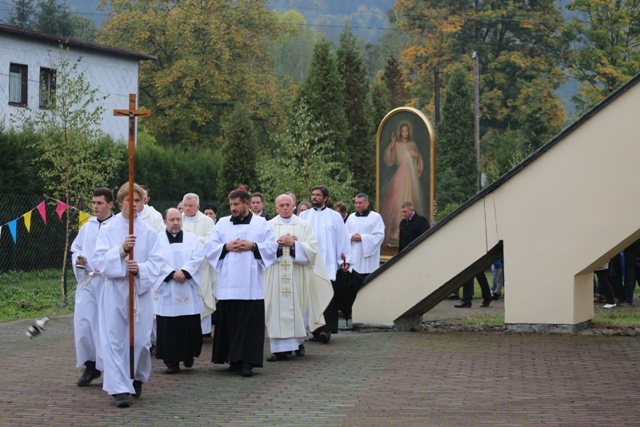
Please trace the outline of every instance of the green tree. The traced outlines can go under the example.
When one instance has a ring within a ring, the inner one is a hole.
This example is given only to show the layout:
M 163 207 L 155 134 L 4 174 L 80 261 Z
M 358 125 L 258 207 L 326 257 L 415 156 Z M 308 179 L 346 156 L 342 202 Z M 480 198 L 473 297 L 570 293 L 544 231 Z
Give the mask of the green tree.
M 35 11 L 31 0 L 15 0 L 11 8 L 8 21 L 8 24 L 14 26 L 27 29 L 31 29 L 33 16 Z
M 602 0 L 574 0 L 566 7 L 577 14 L 569 26 L 569 31 L 575 39 L 573 52 L 569 59 L 571 73 L 581 84 L 579 95 L 573 98 L 580 112 L 584 112 L 617 89 L 640 71 L 640 55 L 638 51 L 640 40 L 640 0 L 622 0 L 618 1 Z
M 549 139 L 559 131 L 564 119 L 564 110 L 559 105 L 554 91 L 566 78 L 562 67 L 568 43 L 563 24 L 564 20 L 554 0 L 543 0 L 532 2 L 515 2 L 508 0 L 490 0 L 479 2 L 440 0 L 397 0 L 394 10 L 399 14 L 398 26 L 413 35 L 413 40 L 401 54 L 407 73 L 423 77 L 410 80 L 409 85 L 413 99 L 411 104 L 428 112 L 433 112 L 433 71 L 436 66 L 445 74 L 457 63 L 471 69 L 472 63 L 471 55 L 474 50 L 479 54 L 481 78 L 481 121 L 484 147 L 486 136 L 496 137 L 510 129 L 519 129 L 538 114 L 543 113 L 536 126 L 536 135 L 529 141 L 525 145 L 531 148 Z M 543 87 L 538 94 L 544 96 L 543 103 L 552 107 L 544 110 L 526 105 L 537 87 Z
M 405 85 L 404 77 L 399 63 L 394 56 L 390 56 L 387 60 L 382 78 L 382 80 L 387 87 L 389 99 L 389 105 L 391 109 L 407 105 L 409 101 L 409 95 Z
M 254 125 L 250 119 L 248 110 L 243 104 L 237 104 L 232 112 L 223 123 L 223 137 L 225 141 L 222 151 L 223 155 L 223 161 L 219 179 L 219 190 L 221 195 L 225 195 L 240 185 L 244 185 L 251 192 L 260 190 L 257 169 L 257 136 Z
M 33 30 L 49 34 L 72 37 L 74 28 L 72 21 L 72 15 L 65 1 L 59 4 L 57 0 L 38 0 L 36 7 L 36 11 L 35 18 L 33 22 Z
M 262 0 L 229 0 L 160 0 L 156 1 L 102 0 L 101 5 L 110 7 L 110 16 L 100 31 L 99 41 L 108 45 L 156 55 L 157 61 L 144 61 L 140 67 L 141 104 L 155 112 L 147 122 L 147 129 L 161 145 L 214 145 L 219 139 L 222 119 L 238 101 L 245 104 L 253 116 L 268 129 L 280 117 L 278 110 L 282 108 L 274 99 L 276 80 L 273 73 L 269 47 L 282 33 L 276 14 L 267 10 Z
M 313 53 L 313 58 L 308 76 L 301 86 L 297 96 L 298 101 L 304 99 L 314 120 L 326 127 L 326 135 L 332 143 L 339 162 L 346 166 L 349 152 L 346 143 L 349 133 L 349 125 L 345 116 L 344 84 L 339 73 L 335 57 L 331 50 L 333 44 L 324 38 L 315 45 Z
M 456 67 L 451 70 L 446 89 L 442 111 L 442 120 L 438 127 L 437 160 L 437 195 L 438 205 L 448 212 L 452 211 L 452 206 L 456 207 L 475 194 L 477 187 L 476 156 L 474 146 L 474 113 L 472 103 L 472 91 L 467 70 L 462 67 Z
M 39 172 L 39 167 L 38 162 L 33 160 L 39 158 L 41 154 L 38 146 L 31 149 L 28 148 L 38 136 L 30 132 L 23 131 L 19 132 L 13 129 L 5 130 L 0 128 L 0 150 L 3 154 L 3 159 L 1 165 L 2 172 L 0 175 L 0 187 L 6 192 L 12 189 L 21 194 L 44 194 L 45 192 L 43 179 Z
M 286 28 L 286 32 L 282 39 L 275 41 L 272 51 L 274 62 L 274 68 L 276 76 L 281 80 L 286 76 L 300 83 L 306 76 L 308 72 L 312 58 L 313 47 L 315 43 L 317 36 L 313 30 L 308 26 L 306 21 L 302 15 L 296 11 L 290 10 L 281 15 L 280 19 L 280 23 Z
M 398 58 L 411 38 L 409 34 L 402 31 L 395 26 L 395 15 L 389 14 L 390 22 L 394 25 L 381 36 L 376 44 L 368 42 L 365 46 L 365 60 L 367 64 L 369 80 L 374 79 L 378 70 L 384 69 L 390 57 Z
M 383 80 L 383 72 L 381 69 L 371 85 L 371 91 L 369 111 L 370 122 L 371 124 L 370 128 L 374 137 L 377 133 L 378 127 L 385 116 L 391 109 L 390 92 L 387 86 Z
M 369 86 L 366 76 L 367 72 L 363 57 L 358 48 L 357 40 L 350 27 L 346 26 L 340 37 L 340 44 L 336 53 L 338 70 L 344 84 L 344 113 L 350 129 L 349 133 L 346 139 L 346 147 L 348 156 L 347 167 L 354 175 L 354 185 L 357 191 L 369 194 L 373 197 L 375 189 L 375 141 L 371 136 L 370 123 L 366 115 L 367 111 L 367 101 Z
M 304 99 L 299 99 L 291 105 L 288 115 L 285 131 L 274 138 L 274 151 L 264 158 L 258 165 L 261 187 L 264 191 L 267 200 L 272 201 L 279 195 L 287 191 L 291 191 L 298 196 L 299 200 L 303 199 L 302 195 L 308 195 L 314 185 L 325 184 L 329 189 L 332 200 L 351 200 L 355 194 L 352 182 L 352 173 L 336 160 L 336 155 L 330 133 L 325 125 L 315 119 Z
M 39 174 L 45 182 L 45 187 L 51 196 L 85 211 L 91 211 L 91 195 L 94 189 L 105 185 L 117 170 L 120 157 L 117 156 L 115 145 L 111 143 L 112 151 L 105 153 L 100 141 L 104 137 L 99 128 L 103 111 L 100 102 L 105 98 L 98 95 L 98 89 L 92 87 L 81 68 L 81 59 L 71 63 L 63 50 L 59 59 L 53 62 L 56 70 L 56 91 L 50 94 L 47 104 L 49 109 L 36 111 L 22 110 L 11 118 L 15 124 L 21 123 L 23 129 L 34 134 L 38 133 L 42 136 L 34 141 L 36 151 L 41 153 Z M 71 224 L 75 213 L 67 211 L 65 217 L 66 228 L 64 254 L 62 265 L 61 284 L 62 300 L 66 301 L 67 292 L 66 275 L 68 252 L 72 230 Z

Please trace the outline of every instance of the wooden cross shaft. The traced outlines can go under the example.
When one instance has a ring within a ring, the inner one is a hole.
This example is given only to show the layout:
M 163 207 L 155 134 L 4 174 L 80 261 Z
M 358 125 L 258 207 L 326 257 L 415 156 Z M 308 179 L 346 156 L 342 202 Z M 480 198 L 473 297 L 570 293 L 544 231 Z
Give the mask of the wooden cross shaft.
M 114 116 L 125 116 L 129 118 L 128 146 L 129 166 L 129 180 L 128 184 L 129 190 L 129 204 L 128 208 L 129 216 L 129 234 L 134 234 L 134 229 L 133 220 L 134 220 L 133 211 L 135 172 L 134 160 L 135 156 L 136 124 L 136 117 L 143 116 L 147 117 L 152 115 L 150 110 L 136 110 L 136 94 L 129 94 L 129 109 L 125 110 L 114 110 Z M 130 378 L 134 379 L 134 286 L 134 276 L 132 272 L 129 272 L 129 343 L 130 371 Z M 129 250 L 129 259 L 134 260 L 134 249 Z

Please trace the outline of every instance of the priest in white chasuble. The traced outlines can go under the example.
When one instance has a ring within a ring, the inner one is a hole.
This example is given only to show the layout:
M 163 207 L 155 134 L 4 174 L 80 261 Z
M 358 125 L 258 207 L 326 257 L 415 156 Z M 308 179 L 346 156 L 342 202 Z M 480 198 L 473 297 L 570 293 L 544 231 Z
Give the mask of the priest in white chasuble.
M 93 259 L 94 268 L 106 278 L 100 295 L 99 314 L 100 347 L 104 370 L 103 389 L 115 397 L 119 407 L 129 406 L 127 400 L 130 394 L 139 397 L 143 383 L 147 381 L 151 372 L 150 338 L 153 320 L 153 304 L 150 290 L 157 281 L 161 279 L 165 264 L 161 254 L 157 232 L 144 223 L 137 215 L 136 204 L 145 197 L 142 188 L 134 183 L 134 193 L 129 195 L 129 184 L 124 184 L 118 192 L 117 199 L 121 212 L 99 231 Z M 134 381 L 130 377 L 129 326 L 132 321 L 134 328 Z M 134 274 L 134 319 L 129 318 L 129 272 Z M 133 234 L 129 234 L 129 216 L 134 216 L 133 225 Z M 129 212 L 129 197 L 134 197 L 133 212 Z M 133 259 L 129 259 L 129 254 L 133 249 Z
M 195 357 L 200 355 L 202 344 L 202 335 L 200 314 L 204 307 L 199 285 L 204 259 L 203 246 L 196 235 L 182 230 L 182 215 L 175 207 L 167 210 L 165 219 L 166 231 L 159 235 L 160 244 L 163 258 L 168 262 L 162 278 L 154 285 L 154 310 L 157 320 L 156 358 L 162 359 L 167 367 L 164 373 L 173 374 L 180 372 L 180 361 L 188 368 L 193 366 Z
M 298 356 L 303 356 L 305 352 L 303 343 L 307 336 L 306 315 L 308 312 L 308 329 L 313 331 L 325 325 L 323 313 L 333 297 L 333 289 L 328 277 L 318 246 L 318 241 L 309 223 L 293 214 L 294 204 L 293 199 L 286 193 L 276 199 L 277 216 L 269 221 L 278 243 L 277 260 L 268 270 L 265 282 L 265 309 L 266 323 L 272 354 L 266 361 L 285 361 L 294 350 Z
M 243 377 L 251 377 L 253 367 L 262 367 L 263 361 L 265 322 L 264 289 L 264 272 L 275 260 L 278 245 L 271 228 L 264 218 L 254 215 L 250 211 L 250 194 L 244 190 L 233 190 L 228 197 L 232 216 L 221 218 L 205 243 L 205 257 L 218 273 L 216 289 L 217 303 L 216 307 L 212 362 L 218 364 L 229 363 L 231 371 L 239 371 Z
M 215 222 L 208 216 L 199 211 L 200 207 L 198 194 L 193 193 L 188 193 L 183 196 L 182 202 L 183 208 L 182 214 L 183 224 L 182 229 L 195 234 L 203 245 L 207 238 L 215 228 Z M 217 273 L 211 267 L 209 263 L 205 263 L 201 275 L 200 286 L 204 304 L 204 308 L 201 314 L 201 326 L 203 334 L 210 334 L 212 329 L 211 324 L 211 316 L 215 309 L 215 284 L 217 277 Z

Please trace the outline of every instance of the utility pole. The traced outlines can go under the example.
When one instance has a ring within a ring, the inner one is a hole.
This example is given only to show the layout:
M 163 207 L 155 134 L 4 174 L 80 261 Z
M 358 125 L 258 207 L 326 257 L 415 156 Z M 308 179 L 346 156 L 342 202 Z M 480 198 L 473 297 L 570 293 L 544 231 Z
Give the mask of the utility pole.
M 440 121 L 440 87 L 441 85 L 440 80 L 440 76 L 439 67 L 436 66 L 434 70 L 434 93 L 435 115 L 435 123 L 437 129 Z
M 481 176 L 480 153 L 480 122 L 479 99 L 479 56 L 475 50 L 472 55 L 472 59 L 474 60 L 474 132 L 474 145 L 476 152 L 476 162 L 477 184 L 477 192 L 481 191 Z

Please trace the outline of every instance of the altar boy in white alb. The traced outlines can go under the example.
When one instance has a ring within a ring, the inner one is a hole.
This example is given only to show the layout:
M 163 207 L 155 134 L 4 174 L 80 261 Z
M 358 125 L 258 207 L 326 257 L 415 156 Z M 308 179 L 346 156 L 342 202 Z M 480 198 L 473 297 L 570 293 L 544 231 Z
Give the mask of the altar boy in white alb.
M 104 277 L 94 269 L 92 260 L 99 230 L 114 218 L 111 211 L 113 207 L 113 194 L 109 188 L 97 188 L 92 195 L 92 209 L 94 215 L 81 228 L 71 247 L 73 271 L 78 282 L 75 294 L 74 323 L 74 333 L 77 363 L 77 367 L 85 366 L 84 372 L 77 382 L 78 386 L 84 387 L 89 385 L 91 381 L 101 376 L 102 364 L 99 353 L 99 340 L 98 319 L 99 297 L 104 281 Z
M 182 217 L 177 208 L 169 208 L 165 216 L 166 231 L 159 235 L 162 254 L 168 265 L 163 274 L 164 278 L 157 282 L 154 288 L 154 311 L 157 317 L 157 333 L 156 358 L 162 359 L 167 367 L 164 373 L 173 374 L 180 372 L 180 361 L 188 368 L 193 366 L 194 358 L 200 355 L 202 344 L 202 333 L 200 321 L 200 314 L 204 307 L 199 283 L 204 262 L 203 246 L 195 234 L 182 230 Z
M 144 198 L 144 190 L 135 183 L 133 194 L 129 195 L 129 184 L 124 184 L 118 192 L 117 198 L 121 213 L 100 230 L 94 255 L 94 267 L 104 275 L 105 280 L 100 297 L 99 322 L 100 338 L 100 346 L 104 369 L 103 389 L 113 396 L 118 407 L 129 407 L 129 396 L 140 397 L 142 384 L 148 380 L 151 371 L 150 338 L 153 320 L 153 309 L 150 289 L 161 277 L 165 264 L 160 251 L 158 233 L 138 218 L 136 205 Z M 129 326 L 132 321 L 134 326 L 134 380 L 130 378 Z M 129 319 L 129 272 L 134 274 L 134 319 Z M 129 234 L 129 216 L 133 216 L 133 234 Z M 134 199 L 133 211 L 129 212 L 129 197 Z M 133 260 L 127 255 L 133 250 Z

